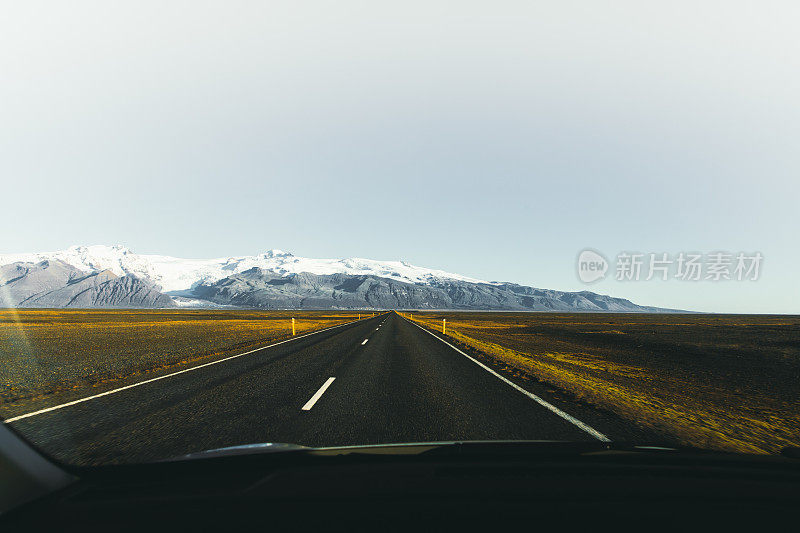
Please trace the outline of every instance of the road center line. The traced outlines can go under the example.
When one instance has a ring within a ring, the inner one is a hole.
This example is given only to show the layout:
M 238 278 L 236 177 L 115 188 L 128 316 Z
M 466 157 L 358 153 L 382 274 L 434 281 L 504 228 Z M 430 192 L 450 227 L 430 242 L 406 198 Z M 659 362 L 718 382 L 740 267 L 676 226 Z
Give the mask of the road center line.
M 308 401 L 301 409 L 306 411 L 310 410 L 319 399 L 325 392 L 335 379 L 335 377 L 330 377 L 320 388 Z
M 101 397 L 109 395 L 146 384 L 220 363 L 283 344 L 289 342 L 320 333 L 345 326 L 360 321 L 355 320 L 349 322 L 297 336 L 265 346 L 261 347 L 242 353 L 230 356 L 214 361 L 154 378 L 135 383 L 76 400 L 10 418 L 4 419 L 2 422 L 7 424 L 12 422 L 74 405 Z
M 528 391 L 509 380 L 445 340 L 417 324 L 406 319 L 404 319 L 447 345 L 454 350 L 510 386 L 533 400 L 560 417 L 569 422 L 590 435 L 603 442 L 611 442 L 611 440 L 605 435 L 546 401 L 538 396 Z

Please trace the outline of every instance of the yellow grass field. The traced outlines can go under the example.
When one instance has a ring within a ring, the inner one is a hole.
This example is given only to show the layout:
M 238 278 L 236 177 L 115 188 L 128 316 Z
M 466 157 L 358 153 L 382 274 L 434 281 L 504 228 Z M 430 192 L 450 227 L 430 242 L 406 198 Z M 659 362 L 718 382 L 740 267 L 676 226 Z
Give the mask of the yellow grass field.
M 782 447 L 800 445 L 800 317 L 766 316 L 461 313 L 413 313 L 414 322 L 441 333 L 443 318 L 447 320 L 447 338 L 464 348 L 566 391 L 581 399 L 692 446 L 747 453 L 777 453 Z
M 353 312 L 186 310 L 82 310 L 0 309 L 0 416 L 9 417 L 34 407 L 52 395 L 63 395 L 80 390 L 82 394 L 92 393 L 111 384 L 122 384 L 162 372 L 248 350 L 291 337 L 291 318 L 295 317 L 297 335 L 356 320 L 359 314 Z

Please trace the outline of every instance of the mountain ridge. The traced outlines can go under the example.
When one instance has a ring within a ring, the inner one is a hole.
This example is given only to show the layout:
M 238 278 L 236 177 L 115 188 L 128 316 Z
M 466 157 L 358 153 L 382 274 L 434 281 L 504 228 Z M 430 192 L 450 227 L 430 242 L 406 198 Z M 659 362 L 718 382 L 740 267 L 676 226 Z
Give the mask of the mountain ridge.
M 175 307 L 173 300 L 150 283 L 131 275 L 119 276 L 107 269 L 91 272 L 82 271 L 60 260 L 46 260 L 38 263 L 16 262 L 0 266 L 0 301 L 5 307 L 78 308 L 111 307 L 128 308 Z
M 136 254 L 123 246 L 75 246 L 56 252 L 14 254 L 0 254 L 0 302 L 7 307 L 233 307 L 311 309 L 456 309 L 471 310 L 629 312 L 669 312 L 673 310 L 638 305 L 628 300 L 585 291 L 568 292 L 536 288 L 509 282 L 489 282 L 439 270 L 415 266 L 402 261 L 380 261 L 360 258 L 338 259 L 315 259 L 299 257 L 281 250 L 270 250 L 256 256 L 235 256 L 212 259 L 184 259 L 168 256 Z
M 72 246 L 66 249 L 53 252 L 0 254 L 0 265 L 18 262 L 35 263 L 56 259 L 85 271 L 110 270 L 118 275 L 132 274 L 160 286 L 164 292 L 179 294 L 200 283 L 213 282 L 257 266 L 283 276 L 305 272 L 322 275 L 341 273 L 355 275 L 374 275 L 414 283 L 421 283 L 440 278 L 476 282 L 485 281 L 440 270 L 418 267 L 402 261 L 383 261 L 360 258 L 334 259 L 318 259 L 299 257 L 289 252 L 273 249 L 255 256 L 231 256 L 208 259 L 188 259 L 152 254 L 137 254 L 122 246 L 93 245 L 89 246 Z

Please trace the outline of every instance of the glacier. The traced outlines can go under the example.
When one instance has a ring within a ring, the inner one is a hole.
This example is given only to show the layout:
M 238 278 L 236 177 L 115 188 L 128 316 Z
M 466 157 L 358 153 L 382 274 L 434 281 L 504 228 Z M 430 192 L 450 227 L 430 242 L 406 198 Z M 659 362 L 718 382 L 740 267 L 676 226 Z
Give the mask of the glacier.
M 0 265 L 19 262 L 28 263 L 57 260 L 86 272 L 109 270 L 118 276 L 133 275 L 160 287 L 163 292 L 180 296 L 190 296 L 191 289 L 202 284 L 210 284 L 236 274 L 256 268 L 284 277 L 304 272 L 319 275 L 345 274 L 382 277 L 413 284 L 427 284 L 439 280 L 454 280 L 472 283 L 488 283 L 482 280 L 443 271 L 415 266 L 402 261 L 384 261 L 360 258 L 336 259 L 318 259 L 299 257 L 281 250 L 273 249 L 254 256 L 235 256 L 207 259 L 188 259 L 162 255 L 137 254 L 123 246 L 92 245 L 88 246 L 72 246 L 67 249 L 53 252 L 0 254 Z

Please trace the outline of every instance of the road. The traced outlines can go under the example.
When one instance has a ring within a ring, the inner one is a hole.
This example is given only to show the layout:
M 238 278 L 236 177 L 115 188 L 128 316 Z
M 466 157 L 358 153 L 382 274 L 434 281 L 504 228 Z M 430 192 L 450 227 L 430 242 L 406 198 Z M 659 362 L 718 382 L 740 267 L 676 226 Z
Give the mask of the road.
M 526 382 L 480 364 L 433 334 L 392 312 L 324 331 L 92 399 L 9 422 L 16 429 L 41 448 L 66 462 L 82 464 L 149 461 L 210 449 L 251 443 L 276 442 L 321 446 L 455 440 L 514 439 L 551 440 L 645 440 L 652 438 L 634 425 L 574 401 L 536 382 Z

